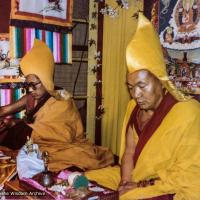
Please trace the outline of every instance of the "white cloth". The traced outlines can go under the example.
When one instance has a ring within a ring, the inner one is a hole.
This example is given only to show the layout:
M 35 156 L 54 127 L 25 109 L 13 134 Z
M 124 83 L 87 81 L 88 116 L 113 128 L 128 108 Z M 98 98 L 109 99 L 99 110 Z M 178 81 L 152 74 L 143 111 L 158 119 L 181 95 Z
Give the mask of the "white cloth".
M 17 171 L 20 179 L 25 178 L 31 178 L 35 175 L 43 171 L 44 171 L 45 167 L 44 166 L 44 162 L 41 157 L 41 153 L 37 144 L 33 144 L 33 152 L 29 152 L 27 151 L 27 147 L 24 145 L 20 150 L 17 156 Z

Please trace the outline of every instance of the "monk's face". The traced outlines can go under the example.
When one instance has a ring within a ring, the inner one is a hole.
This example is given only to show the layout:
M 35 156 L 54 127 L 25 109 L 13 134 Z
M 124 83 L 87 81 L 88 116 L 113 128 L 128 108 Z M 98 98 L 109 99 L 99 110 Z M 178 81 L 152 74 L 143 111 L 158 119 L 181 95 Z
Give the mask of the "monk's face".
M 26 86 L 28 90 L 28 92 L 32 95 L 34 99 L 38 100 L 39 99 L 47 92 L 45 88 L 40 80 L 36 75 L 32 74 L 28 75 L 26 77 Z
M 161 101 L 163 97 L 163 90 L 161 82 L 153 75 L 149 72 L 146 70 L 141 70 L 128 74 L 127 75 L 127 84 L 131 97 L 134 99 L 141 109 L 148 110 L 154 110 L 157 108 Z

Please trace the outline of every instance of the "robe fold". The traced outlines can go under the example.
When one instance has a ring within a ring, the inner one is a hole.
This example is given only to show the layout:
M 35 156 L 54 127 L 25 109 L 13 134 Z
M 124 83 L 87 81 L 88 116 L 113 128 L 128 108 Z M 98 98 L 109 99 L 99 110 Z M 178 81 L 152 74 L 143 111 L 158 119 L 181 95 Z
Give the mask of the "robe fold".
M 146 180 L 157 179 L 152 186 L 138 187 L 135 189 L 129 191 L 121 196 L 120 199 L 123 200 L 150 199 L 156 197 L 156 199 L 193 200 L 200 200 L 200 120 L 200 104 L 196 100 L 192 99 L 185 102 L 178 102 L 172 106 L 170 110 L 166 114 L 151 136 L 145 144 L 137 159 L 135 166 L 132 172 L 132 180 L 137 183 Z M 120 181 L 120 167 L 110 167 L 99 170 L 94 170 L 86 173 L 87 177 L 113 189 L 117 189 Z M 125 149 L 125 138 L 127 126 L 131 115 L 136 105 L 134 100 L 131 100 L 128 105 L 124 121 L 121 138 L 120 160 L 121 159 Z M 134 143 L 138 144 L 139 139 L 138 134 L 135 128 L 133 128 Z M 175 194 L 173 196 L 169 194 Z
M 57 171 L 68 167 L 75 166 L 80 168 L 84 170 L 89 169 L 96 169 L 104 167 L 109 165 L 113 163 L 113 155 L 109 149 L 105 147 L 95 145 L 90 142 L 85 138 L 83 130 L 82 122 L 78 111 L 72 99 L 70 98 L 67 100 L 57 100 L 53 97 L 50 97 L 42 107 L 38 111 L 34 116 L 34 123 L 28 125 L 33 129 L 32 132 L 31 137 L 34 143 L 38 144 L 41 151 L 48 151 L 50 156 L 49 161 L 49 168 L 53 171 Z

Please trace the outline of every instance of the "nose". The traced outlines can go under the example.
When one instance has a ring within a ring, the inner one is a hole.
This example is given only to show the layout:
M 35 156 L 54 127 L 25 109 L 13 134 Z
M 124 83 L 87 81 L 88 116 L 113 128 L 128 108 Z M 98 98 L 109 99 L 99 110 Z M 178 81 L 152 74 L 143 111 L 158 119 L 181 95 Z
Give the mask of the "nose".
M 33 92 L 34 91 L 31 86 L 30 88 L 29 86 L 28 90 L 29 92 Z
M 137 86 L 134 91 L 134 94 L 133 95 L 135 99 L 137 99 L 141 97 L 142 96 L 142 92 L 141 91 Z

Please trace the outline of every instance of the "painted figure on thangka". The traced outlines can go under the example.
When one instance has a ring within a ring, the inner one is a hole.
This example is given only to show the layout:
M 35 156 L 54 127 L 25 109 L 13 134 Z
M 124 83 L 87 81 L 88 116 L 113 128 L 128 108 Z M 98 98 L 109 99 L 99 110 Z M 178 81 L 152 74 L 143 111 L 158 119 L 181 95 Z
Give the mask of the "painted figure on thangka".
M 2 68 L 9 65 L 9 43 L 7 38 L 5 37 L 1 37 L 0 35 L 0 63 L 3 63 L 3 65 L 0 64 L 0 68 Z
M 59 12 L 64 11 L 64 7 L 63 9 L 61 5 L 62 1 L 63 0 L 48 0 L 48 5 L 40 12 L 58 11 L 56 12 Z
M 71 12 L 71 0 L 49 0 L 45 1 L 29 0 L 28 2 L 25 0 L 19 0 L 19 2 L 16 2 L 16 0 L 12 0 L 13 4 L 12 2 L 12 5 L 18 6 L 14 8 L 16 9 L 12 15 L 14 18 L 18 19 L 19 16 L 23 16 L 23 12 L 24 14 L 25 12 L 28 17 L 30 14 L 30 13 L 34 14 L 34 18 L 35 17 L 39 15 L 40 17 L 43 16 L 56 18 L 66 20 L 66 22 L 68 22 L 72 19 L 68 19 Z M 43 21 L 38 19 L 35 19 L 39 22 Z M 51 21 L 48 22 L 51 23 Z M 17 14 L 16 12 L 17 10 Z
M 168 72 L 169 76 L 176 85 L 179 88 L 186 92 L 191 93 L 200 94 L 200 60 L 199 56 L 200 50 L 200 0 L 161 0 L 157 1 L 154 1 L 154 5 L 151 13 L 152 15 L 152 20 L 158 30 L 160 38 L 161 44 L 162 44 L 168 68 Z
M 17 59 L 11 58 L 10 57 L 9 43 L 9 39 L 8 34 L 0 34 L 0 78 L 1 78 L 5 76 L 18 76 L 19 74 L 19 61 Z

